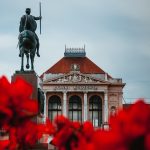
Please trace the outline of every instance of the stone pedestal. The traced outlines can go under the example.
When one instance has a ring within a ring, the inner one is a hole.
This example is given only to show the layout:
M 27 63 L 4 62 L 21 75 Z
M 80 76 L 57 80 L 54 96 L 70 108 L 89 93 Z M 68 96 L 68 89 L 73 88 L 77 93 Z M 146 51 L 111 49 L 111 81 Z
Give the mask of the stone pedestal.
M 14 82 L 18 77 L 23 79 L 27 82 L 32 86 L 33 90 L 31 97 L 31 99 L 36 100 L 38 103 L 38 83 L 37 76 L 35 72 L 36 71 L 16 71 L 12 77 L 11 78 L 11 82 Z M 35 117 L 31 120 L 33 121 L 37 123 L 38 123 L 38 117 L 39 116 Z M 24 92 L 26 92 L 25 90 Z
M 17 77 L 19 77 L 23 79 L 27 82 L 32 85 L 33 89 L 33 92 L 31 98 L 37 100 L 38 100 L 38 81 L 37 76 L 35 72 L 36 71 L 16 71 L 12 77 L 11 80 L 11 82 L 14 82 L 15 81 Z

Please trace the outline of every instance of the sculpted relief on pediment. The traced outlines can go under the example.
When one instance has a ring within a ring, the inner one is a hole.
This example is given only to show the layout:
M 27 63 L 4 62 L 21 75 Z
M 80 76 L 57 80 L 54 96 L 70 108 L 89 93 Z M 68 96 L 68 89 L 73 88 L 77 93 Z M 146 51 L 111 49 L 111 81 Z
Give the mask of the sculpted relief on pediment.
M 93 79 L 95 78 L 89 76 L 77 73 L 73 73 L 73 74 L 66 75 L 58 77 L 59 78 L 52 79 L 46 82 L 51 83 L 101 83 L 101 81 L 97 79 Z

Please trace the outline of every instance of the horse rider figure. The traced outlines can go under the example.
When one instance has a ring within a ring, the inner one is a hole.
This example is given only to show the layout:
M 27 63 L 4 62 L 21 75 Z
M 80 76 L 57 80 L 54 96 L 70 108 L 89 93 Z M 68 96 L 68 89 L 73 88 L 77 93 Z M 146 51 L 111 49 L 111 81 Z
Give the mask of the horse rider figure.
M 36 33 L 35 33 L 37 26 L 37 24 L 35 20 L 39 20 L 43 18 L 41 16 L 37 17 L 30 15 L 31 11 L 31 9 L 30 8 L 26 8 L 26 15 L 23 15 L 21 18 L 20 22 L 19 31 L 20 33 L 25 30 L 29 30 L 33 32 L 35 36 L 35 38 L 37 41 L 37 48 L 36 46 L 37 50 L 37 53 L 36 53 L 38 57 L 40 57 L 39 50 L 39 39 Z M 19 57 L 21 57 L 21 53 L 20 51 Z

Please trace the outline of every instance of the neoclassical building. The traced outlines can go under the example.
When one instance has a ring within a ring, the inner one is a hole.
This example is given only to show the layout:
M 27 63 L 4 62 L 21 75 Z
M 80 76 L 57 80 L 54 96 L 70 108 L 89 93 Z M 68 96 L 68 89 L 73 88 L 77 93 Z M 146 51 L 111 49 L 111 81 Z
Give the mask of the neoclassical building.
M 70 120 L 83 122 L 87 120 L 91 121 L 95 127 L 102 127 L 103 124 L 108 123 L 108 119 L 109 115 L 115 115 L 118 109 L 124 105 L 122 104 L 123 98 L 123 88 L 126 84 L 122 82 L 122 79 L 114 78 L 99 67 L 89 59 L 86 55 L 85 51 L 85 47 L 80 49 L 72 48 L 65 48 L 64 57 L 57 62 L 46 71 L 40 76 L 41 80 L 40 84 L 42 89 L 45 94 L 45 99 L 44 112 L 45 116 L 49 118 L 52 121 L 58 115 L 62 114 L 70 119 Z

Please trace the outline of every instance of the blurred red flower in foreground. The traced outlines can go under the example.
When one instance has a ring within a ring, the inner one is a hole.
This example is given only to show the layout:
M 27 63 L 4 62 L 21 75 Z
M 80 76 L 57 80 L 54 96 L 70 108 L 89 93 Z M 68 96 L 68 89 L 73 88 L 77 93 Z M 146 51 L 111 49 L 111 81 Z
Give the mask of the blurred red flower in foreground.
M 16 79 L 16 81 L 10 84 L 6 78 L 7 77 L 3 77 L 1 78 L 0 79 L 0 129 L 2 129 L 3 128 L 9 137 L 9 140 L 0 140 L 0 150 L 6 149 L 7 148 L 11 150 L 22 149 L 26 149 L 29 147 L 34 145 L 38 139 L 40 139 L 44 133 L 48 133 L 48 134 L 52 133 L 50 131 L 52 127 L 52 125 L 49 121 L 46 125 L 36 124 L 36 122 L 31 121 L 35 119 L 31 119 L 36 116 L 38 112 L 38 104 L 36 100 L 31 99 L 32 89 L 31 85 L 26 82 L 22 79 L 20 78 Z
M 12 150 L 21 149 L 27 149 L 35 144 L 37 140 L 41 138 L 44 134 L 48 134 L 54 138 L 50 143 L 54 145 L 60 150 L 117 150 L 150 150 L 150 110 L 149 105 L 145 104 L 143 100 L 139 100 L 129 108 L 124 110 L 120 110 L 117 115 L 110 117 L 110 127 L 108 131 L 101 129 L 94 129 L 94 128 L 91 122 L 87 121 L 83 123 L 76 122 L 72 122 L 68 119 L 62 116 L 58 116 L 55 120 L 54 125 L 47 119 L 46 124 L 37 124 L 30 119 L 37 115 L 38 110 L 37 101 L 31 99 L 30 97 L 32 93 L 32 87 L 27 83 L 21 79 L 17 79 L 16 82 L 10 84 L 6 78 L 2 77 L 0 80 L 0 128 L 3 128 L 9 136 L 9 139 L 0 140 L 0 150 L 8 149 Z
M 110 117 L 110 130 L 108 131 L 101 129 L 94 130 L 94 129 L 91 123 L 87 121 L 82 124 L 76 122 L 72 122 L 70 121 L 66 118 L 62 116 L 57 117 L 55 121 L 56 125 L 56 130 L 52 143 L 53 144 L 61 150 L 80 150 L 84 149 L 89 150 L 150 150 L 150 110 L 149 105 L 145 104 L 143 100 L 139 100 L 129 108 L 128 109 L 119 111 L 118 115 Z
M 26 82 L 23 80 L 19 78 L 14 82 L 13 83 L 9 83 L 7 79 L 4 77 L 3 76 L 0 80 L 0 120 L 0 128 L 5 127 L 5 126 L 9 128 L 10 127 L 19 126 L 22 124 L 28 119 L 36 115 L 37 115 L 38 110 L 38 106 L 36 101 L 31 99 L 32 89 L 31 85 L 30 85 Z
M 116 117 L 112 118 L 110 118 L 111 128 L 112 128 L 111 131 L 117 134 L 121 135 L 123 142 L 125 148 L 126 146 L 126 149 L 131 149 L 141 150 L 148 149 L 150 141 L 150 140 L 148 137 L 150 133 L 150 107 L 146 104 L 145 104 L 143 100 L 138 100 L 137 102 L 127 109 L 125 110 L 121 110 Z
M 82 124 L 81 124 L 78 122 L 72 122 L 68 119 L 62 116 L 58 116 L 55 120 L 56 130 L 54 137 L 51 143 L 57 147 L 61 150 L 84 150 L 82 149 L 90 150 L 94 150 L 93 147 L 92 142 L 91 144 L 93 133 L 94 135 L 94 129 L 91 123 L 92 122 L 85 122 Z
M 0 150 L 5 150 L 7 148 L 9 144 L 9 140 L 0 140 Z

